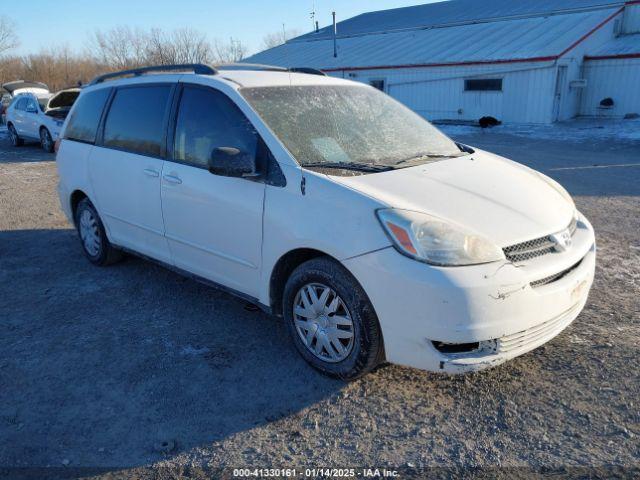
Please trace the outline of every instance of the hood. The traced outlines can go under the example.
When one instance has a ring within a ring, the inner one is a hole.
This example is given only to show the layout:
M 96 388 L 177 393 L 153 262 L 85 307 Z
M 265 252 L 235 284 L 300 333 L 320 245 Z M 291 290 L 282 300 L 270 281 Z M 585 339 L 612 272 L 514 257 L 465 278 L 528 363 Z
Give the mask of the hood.
M 19 93 L 48 93 L 49 89 L 47 85 L 43 83 L 39 82 L 35 82 L 20 80 L 2 84 L 2 88 L 8 92 L 13 96 L 17 95 Z
M 63 108 L 70 108 L 78 97 L 80 93 L 80 88 L 73 88 L 71 89 L 62 90 L 56 93 L 49 99 L 47 109 Z
M 493 241 L 501 247 L 537 238 L 562 230 L 568 226 L 574 213 L 574 206 L 559 191 L 544 180 L 542 176 L 527 167 L 492 154 L 477 150 L 471 155 L 383 173 L 345 177 L 330 177 L 335 181 L 376 199 L 391 207 L 422 212 L 465 226 Z

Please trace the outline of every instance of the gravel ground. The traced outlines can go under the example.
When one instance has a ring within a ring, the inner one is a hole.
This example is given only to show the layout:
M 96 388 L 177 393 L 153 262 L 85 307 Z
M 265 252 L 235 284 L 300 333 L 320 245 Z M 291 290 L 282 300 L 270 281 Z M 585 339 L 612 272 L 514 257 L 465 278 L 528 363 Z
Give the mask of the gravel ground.
M 492 370 L 453 378 L 398 366 L 385 366 L 350 384 L 325 378 L 307 366 L 295 352 L 279 319 L 249 309 L 242 301 L 134 257 L 104 270 L 92 266 L 83 258 L 78 241 L 57 205 L 55 159 L 33 145 L 14 149 L 0 136 L 0 471 L 17 477 L 21 467 L 61 467 L 60 473 L 78 467 L 103 467 L 103 478 L 177 478 L 201 467 L 395 467 L 406 475 L 424 468 L 517 467 L 509 475 L 533 469 L 607 466 L 624 475 L 640 465 L 640 381 L 638 364 L 640 293 L 640 142 L 595 139 L 576 143 L 551 139 L 539 140 L 477 130 L 458 136 L 458 140 L 505 155 L 546 172 L 566 186 L 596 228 L 599 253 L 596 281 L 586 309 L 566 331 L 545 346 Z

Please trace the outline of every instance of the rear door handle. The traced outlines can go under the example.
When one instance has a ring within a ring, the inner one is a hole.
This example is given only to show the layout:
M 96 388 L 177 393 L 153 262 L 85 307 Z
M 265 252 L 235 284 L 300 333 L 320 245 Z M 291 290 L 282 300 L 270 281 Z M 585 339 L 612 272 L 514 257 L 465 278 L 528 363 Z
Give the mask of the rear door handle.
M 163 177 L 165 181 L 171 184 L 175 184 L 177 185 L 182 183 L 182 181 L 179 177 L 172 175 L 164 175 Z
M 159 177 L 159 175 L 160 175 L 158 171 L 150 168 L 148 168 L 143 170 L 146 175 L 152 177 Z

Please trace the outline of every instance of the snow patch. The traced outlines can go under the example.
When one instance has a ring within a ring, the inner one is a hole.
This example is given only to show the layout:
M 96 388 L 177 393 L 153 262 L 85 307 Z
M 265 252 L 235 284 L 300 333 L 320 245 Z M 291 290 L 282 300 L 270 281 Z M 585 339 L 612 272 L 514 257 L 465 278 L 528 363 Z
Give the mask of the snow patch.
M 574 141 L 579 142 L 590 140 L 635 140 L 640 141 L 640 119 L 627 120 L 599 119 L 582 119 L 569 122 L 561 122 L 550 125 L 518 125 L 514 124 L 497 126 L 492 128 L 482 129 L 478 127 L 467 125 L 438 125 L 438 128 L 448 135 L 454 137 L 466 135 L 483 134 L 490 135 L 496 133 L 525 137 L 554 140 Z
M 181 349 L 180 354 L 183 356 L 196 356 L 203 355 L 209 352 L 209 348 L 205 347 L 199 348 L 192 347 L 191 345 L 187 345 Z

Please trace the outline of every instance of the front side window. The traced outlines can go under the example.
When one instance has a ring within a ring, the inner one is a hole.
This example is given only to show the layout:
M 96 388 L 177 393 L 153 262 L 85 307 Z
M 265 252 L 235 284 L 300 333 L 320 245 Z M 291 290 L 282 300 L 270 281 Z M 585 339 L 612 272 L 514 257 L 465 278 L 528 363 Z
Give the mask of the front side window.
M 107 88 L 97 90 L 89 91 L 82 94 L 79 98 L 69 117 L 68 124 L 64 133 L 64 138 L 67 139 L 91 144 L 95 143 L 98 127 L 103 110 L 111 90 Z
M 424 119 L 387 95 L 369 87 L 345 85 L 311 85 L 301 86 L 245 88 L 240 91 L 248 101 L 301 165 L 318 167 L 322 164 L 359 165 L 363 164 L 387 167 L 406 166 L 416 163 L 423 163 L 436 158 L 460 156 L 461 151 L 454 142 Z
M 148 85 L 120 88 L 116 92 L 105 121 L 103 146 L 111 148 L 121 149 L 138 154 L 155 157 L 160 157 L 163 151 L 165 123 L 172 85 L 166 85 Z
M 215 90 L 196 87 L 185 87 L 181 99 L 176 127 L 174 143 L 174 160 L 206 168 L 215 148 L 226 147 L 236 148 L 253 156 L 256 155 L 258 136 L 251 124 L 233 102 L 225 95 Z
M 36 102 L 32 97 L 28 97 L 27 99 L 26 110 L 31 113 L 37 112 L 37 106 Z

